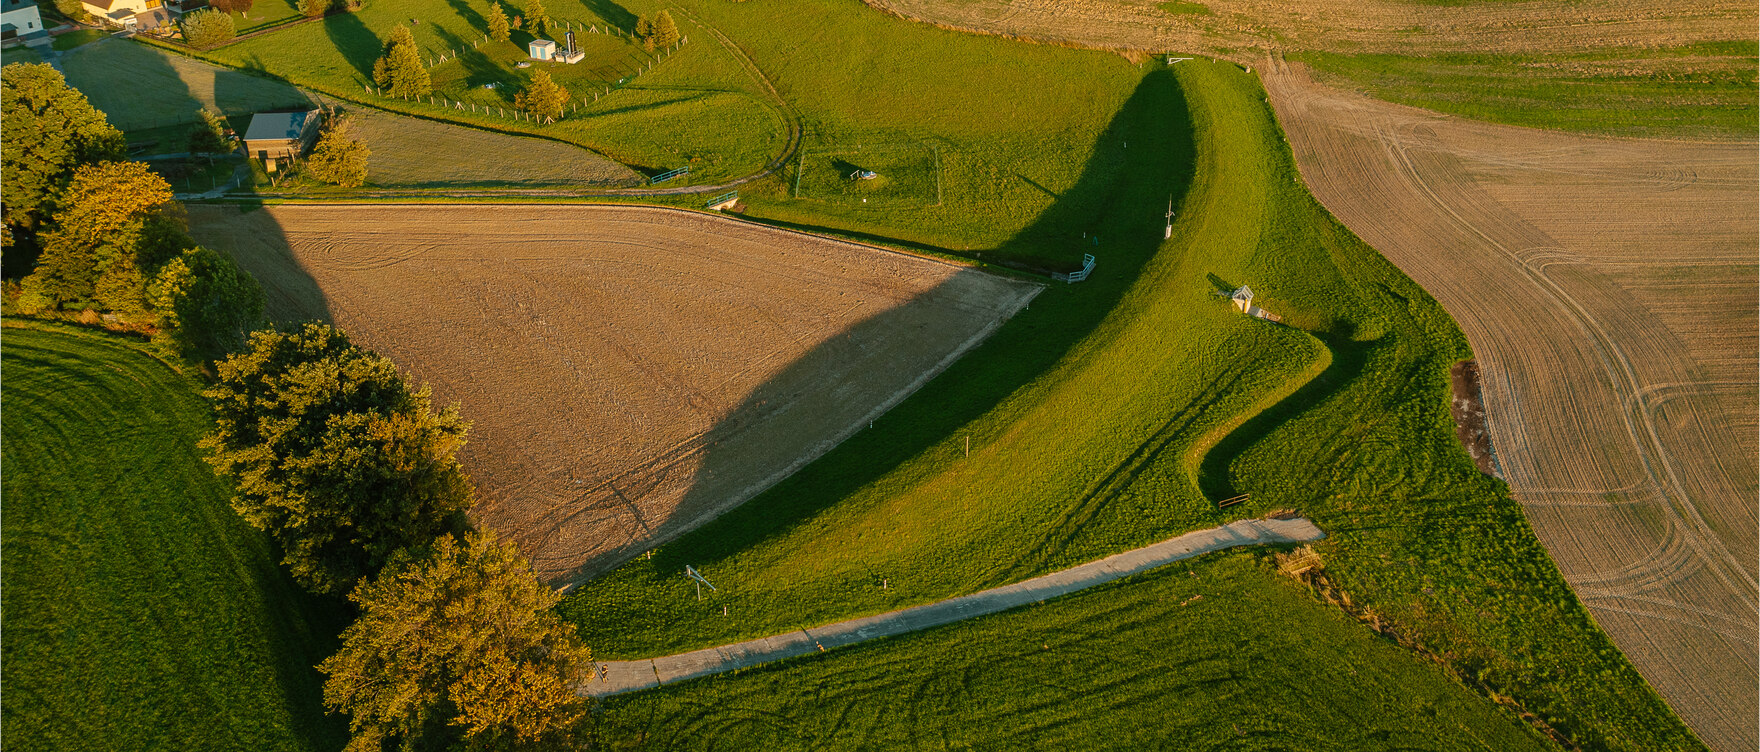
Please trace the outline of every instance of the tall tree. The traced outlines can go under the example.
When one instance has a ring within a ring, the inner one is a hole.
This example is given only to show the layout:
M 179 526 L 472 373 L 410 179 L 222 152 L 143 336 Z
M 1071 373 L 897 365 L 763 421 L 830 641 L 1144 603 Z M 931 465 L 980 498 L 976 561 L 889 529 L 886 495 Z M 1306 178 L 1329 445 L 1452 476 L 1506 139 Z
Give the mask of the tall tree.
M 184 38 L 189 45 L 203 49 L 215 47 L 230 41 L 236 36 L 236 29 L 232 17 L 228 13 L 210 8 L 193 12 L 183 16 L 180 23 Z
M 528 0 L 526 18 L 529 30 L 535 35 L 543 35 L 552 22 L 541 0 Z
M 670 47 L 680 39 L 680 32 L 673 18 L 667 10 L 661 10 L 654 19 L 651 38 L 652 46 L 658 48 Z
M 431 78 L 423 63 L 412 33 L 407 26 L 399 25 L 393 30 L 382 57 L 374 64 L 374 80 L 379 87 L 385 90 L 387 95 L 403 98 L 426 96 L 432 91 Z
M 200 247 L 190 249 L 160 267 L 149 290 L 152 304 L 160 316 L 159 339 L 181 355 L 205 362 L 216 360 L 242 348 L 249 333 L 262 325 L 264 294 L 255 279 L 238 268 L 229 257 Z
M 323 16 L 335 5 L 335 0 L 297 0 L 296 8 L 304 15 L 311 18 Z
M 309 324 L 292 331 L 260 331 L 251 336 L 248 349 L 217 364 L 218 380 L 206 393 L 215 408 L 216 429 L 202 441 L 217 471 L 235 480 L 234 510 L 276 540 L 295 579 L 314 592 L 343 593 L 383 565 L 394 552 L 454 528 L 470 502 L 471 487 L 454 455 L 464 442 L 467 427 L 454 406 L 434 412 L 428 390 L 412 390 L 388 359 L 353 345 L 341 331 L 325 325 Z
M 78 167 L 55 216 L 55 227 L 42 235 L 43 252 L 35 271 L 27 278 L 33 290 L 44 294 L 52 307 L 73 308 L 99 307 L 137 316 L 146 310 L 144 269 L 153 269 L 185 241 L 177 217 L 166 211 L 173 195 L 168 184 L 140 162 L 106 162 Z
M 526 89 L 516 94 L 515 106 L 538 117 L 561 118 L 564 107 L 570 100 L 568 92 L 555 82 L 546 71 L 539 70 L 534 73 Z
M 513 545 L 484 534 L 469 533 L 460 544 L 447 535 L 425 550 L 396 557 L 374 580 L 363 582 L 349 597 L 360 606 L 360 617 L 344 631 L 342 649 L 318 667 L 326 675 L 325 704 L 351 716 L 351 752 L 384 749 L 390 743 L 408 749 L 470 748 L 474 749 L 567 748 L 587 706 L 575 689 L 591 675 L 591 652 L 580 644 L 575 630 L 551 610 L 561 596 L 538 582 Z
M 203 107 L 199 112 L 200 122 L 191 132 L 188 146 L 190 152 L 201 154 L 221 153 L 231 151 L 233 147 L 227 122 L 221 115 Z
M 12 64 L 0 69 L 0 168 L 4 174 L 0 189 L 5 225 L 18 236 L 29 234 L 40 224 L 79 166 L 100 161 L 120 159 L 125 155 L 125 139 L 81 93 L 67 86 L 64 77 L 48 64 Z
M 363 184 L 368 172 L 368 158 L 371 152 L 365 143 L 352 135 L 352 121 L 349 116 L 332 111 L 316 146 L 307 161 L 307 168 L 313 176 L 325 182 L 344 187 L 357 187 Z
M 487 26 L 488 36 L 495 41 L 509 41 L 511 31 L 509 19 L 499 2 L 491 2 L 487 17 Z

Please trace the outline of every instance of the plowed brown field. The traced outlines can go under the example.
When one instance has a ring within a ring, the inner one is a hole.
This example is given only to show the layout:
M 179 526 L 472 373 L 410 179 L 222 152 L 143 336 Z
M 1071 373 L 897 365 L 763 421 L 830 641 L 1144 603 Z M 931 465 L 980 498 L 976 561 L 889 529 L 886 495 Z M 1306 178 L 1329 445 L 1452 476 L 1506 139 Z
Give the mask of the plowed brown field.
M 872 5 L 905 17 L 956 28 L 1105 47 L 1242 56 L 1252 50 L 1297 49 L 1416 55 L 1456 52 L 1485 53 L 1577 52 L 1588 47 L 1664 47 L 1690 42 L 1751 40 L 1756 6 L 1752 0 L 1597 0 L 1502 3 L 1426 3 L 1420 9 L 1408 0 L 1188 0 L 1168 3 L 1157 0 L 864 0 Z
M 1757 610 L 1756 427 L 1757 298 L 1757 145 L 1598 139 L 1459 120 L 1317 86 L 1300 66 L 1275 63 L 1265 73 L 1266 85 L 1310 189 L 1332 213 L 1435 295 L 1465 330 L 1478 358 L 1496 463 L 1566 578 L 1621 649 L 1703 740 L 1719 751 L 1756 749 Z
M 440 403 L 458 402 L 473 426 L 462 460 L 479 487 L 478 521 L 516 539 L 542 576 L 555 583 L 576 580 L 607 568 L 736 506 L 862 428 L 983 338 L 1043 289 L 1038 285 L 934 260 L 711 216 L 666 209 L 605 206 L 277 206 L 244 213 L 231 207 L 191 206 L 193 232 L 203 244 L 230 250 L 267 288 L 273 318 L 331 320 L 432 387 Z

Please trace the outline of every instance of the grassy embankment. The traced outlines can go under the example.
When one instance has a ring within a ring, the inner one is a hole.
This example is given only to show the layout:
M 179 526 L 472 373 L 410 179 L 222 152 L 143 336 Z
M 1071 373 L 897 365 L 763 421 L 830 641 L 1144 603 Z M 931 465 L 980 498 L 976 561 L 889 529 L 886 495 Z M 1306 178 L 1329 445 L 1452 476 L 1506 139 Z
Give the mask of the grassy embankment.
M 1546 55 L 1442 54 L 1423 57 L 1309 52 L 1289 55 L 1312 65 L 1325 81 L 1363 90 L 1382 99 L 1485 121 L 1615 136 L 1681 138 L 1754 139 L 1760 126 L 1760 63 L 1755 62 L 1760 46 L 1751 41 L 1710 43 L 1655 49 L 1608 49 Z
M 660 691 L 612 698 L 604 704 L 597 735 L 611 749 L 946 749 L 950 748 L 1324 750 L 1478 750 L 1504 752 L 1555 748 L 1530 729 L 1410 654 L 1371 635 L 1338 611 L 1313 601 L 1300 586 L 1255 564 L 1251 555 L 1232 553 L 1207 558 L 1038 606 L 810 658 L 697 681 Z
M 8 321 L 4 333 L 5 407 L 3 426 L 4 546 L 4 732 L 8 750 L 159 749 L 332 750 L 346 741 L 339 719 L 322 715 L 317 662 L 329 653 L 340 623 L 337 604 L 322 605 L 305 596 L 279 568 L 268 540 L 237 517 L 227 505 L 228 490 L 202 459 L 194 442 L 207 429 L 208 415 L 195 383 L 119 338 L 66 327 Z
M 1102 237 L 1100 269 L 1087 284 L 1050 289 L 986 343 L 887 416 L 816 463 L 724 518 L 586 586 L 562 606 L 601 654 L 621 657 L 662 654 L 898 608 L 1019 579 L 1240 516 L 1288 506 L 1304 511 L 1333 534 L 1320 546 L 1332 585 L 1350 594 L 1355 611 L 1492 697 L 1510 698 L 1563 736 L 1608 749 L 1694 748 L 1695 742 L 1577 604 L 1502 485 L 1479 474 L 1451 436 L 1447 372 L 1451 363 L 1470 354 L 1457 328 L 1422 290 L 1337 224 L 1305 193 L 1255 78 L 1231 66 L 1199 62 L 1147 75 L 1099 139 L 1088 169 L 1013 240 L 983 254 L 1031 260 L 1069 243 L 1045 243 L 1040 223 L 1061 230 L 1085 220 Z M 1243 319 L 1209 293 L 1244 282 L 1294 329 Z M 680 569 L 695 564 L 722 589 L 698 603 Z M 1171 191 L 1180 211 L 1172 241 L 1161 242 L 1161 214 Z M 1251 491 L 1252 503 L 1219 513 L 1214 498 Z

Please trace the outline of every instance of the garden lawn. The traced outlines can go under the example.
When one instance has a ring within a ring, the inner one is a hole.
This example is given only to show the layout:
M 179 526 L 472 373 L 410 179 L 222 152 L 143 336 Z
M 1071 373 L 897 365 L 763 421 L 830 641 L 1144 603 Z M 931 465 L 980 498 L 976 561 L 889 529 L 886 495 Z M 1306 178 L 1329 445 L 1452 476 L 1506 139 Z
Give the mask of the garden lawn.
M 1316 602 L 1301 585 L 1274 575 L 1247 554 L 1216 555 L 1040 605 L 813 657 L 609 699 L 599 715 L 598 738 L 610 749 L 1032 749 L 1439 750 L 1509 751 L 1558 749 L 1495 704 L 1448 679 L 1438 667 L 1375 637 L 1335 609 Z
M 332 650 L 341 625 L 340 604 L 310 600 L 279 568 L 267 537 L 248 527 L 228 506 L 229 491 L 203 460 L 195 444 L 210 422 L 197 385 L 125 340 L 84 330 L 8 321 L 4 333 L 5 410 L 0 435 L 4 480 L 0 609 L 5 614 L 0 728 L 9 751 L 180 749 L 335 750 L 347 740 L 339 718 L 325 717 L 320 706 L 321 678 L 313 667 Z
M 1331 534 L 1317 549 L 1362 616 L 1414 649 L 1438 657 L 1458 680 L 1530 712 L 1561 737 L 1595 749 L 1697 749 L 1697 742 L 1596 627 L 1551 564 L 1503 484 L 1479 474 L 1454 438 L 1449 410 L 1449 366 L 1471 355 L 1458 329 L 1420 288 L 1331 219 L 1305 192 L 1256 78 L 1232 65 L 1196 61 L 1144 74 L 1095 145 L 1093 162 L 1018 237 L 983 252 L 985 258 L 1040 254 L 1038 227 L 1090 226 L 1099 265 L 1087 283 L 1050 289 L 987 341 L 873 426 L 734 512 L 581 588 L 559 607 L 602 656 L 621 658 L 673 653 L 886 611 L 1004 584 L 1239 517 L 1290 507 L 1308 515 Z M 1244 283 L 1258 292 L 1257 304 L 1283 316 L 1287 327 L 1244 318 L 1216 295 Z M 697 568 L 720 588 L 697 602 L 684 566 Z M 1252 501 L 1219 512 L 1216 499 L 1249 492 Z M 1161 240 L 1170 193 L 1176 212 L 1171 240 Z

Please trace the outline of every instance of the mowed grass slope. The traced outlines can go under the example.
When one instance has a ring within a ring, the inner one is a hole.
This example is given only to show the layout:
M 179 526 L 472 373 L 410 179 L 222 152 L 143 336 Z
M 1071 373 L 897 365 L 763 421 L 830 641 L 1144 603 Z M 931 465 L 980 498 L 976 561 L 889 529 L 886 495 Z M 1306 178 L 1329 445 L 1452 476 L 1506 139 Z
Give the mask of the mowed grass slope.
M 149 749 L 334 750 L 346 741 L 339 720 L 322 715 L 319 676 L 313 666 L 328 654 L 340 625 L 334 606 L 313 603 L 279 570 L 268 540 L 237 517 L 228 506 L 229 491 L 214 475 L 194 445 L 209 423 L 198 385 L 122 340 L 66 327 L 35 328 L 8 323 L 4 332 L 5 411 L 0 436 L 5 485 L 0 607 L 4 612 L 3 730 L 8 750 Z
M 586 586 L 561 606 L 603 656 L 630 657 L 671 653 L 894 609 L 1018 580 L 1228 519 L 1288 507 L 1307 513 L 1332 534 L 1318 549 L 1366 622 L 1445 663 L 1458 680 L 1512 701 L 1567 740 L 1608 749 L 1691 749 L 1696 742 L 1594 625 L 1551 564 L 1502 484 L 1479 474 L 1452 436 L 1447 369 L 1470 353 L 1458 329 L 1423 291 L 1331 219 L 1305 192 L 1256 78 L 1232 65 L 1197 62 L 1147 74 L 1103 133 L 1132 132 L 1129 159 L 1103 145 L 1066 195 L 1100 234 L 1099 267 L 1088 283 L 1051 288 L 987 342 L 863 433 L 735 512 Z M 1242 318 L 1213 293 L 1248 283 L 1288 327 Z M 1032 226 L 984 256 L 1042 253 Z M 696 566 L 721 589 L 697 602 L 683 566 Z M 1178 213 L 1171 241 L 1162 242 L 1162 214 L 1172 193 Z M 1038 222 L 1073 223 L 1061 200 L 1041 213 Z M 1251 492 L 1252 502 L 1220 512 L 1215 499 Z
M 1524 724 L 1446 677 L 1438 668 L 1372 635 L 1336 610 L 1314 601 L 1302 586 L 1271 573 L 1251 555 L 1231 553 L 1188 562 L 1120 583 L 1023 609 L 805 659 L 606 700 L 597 734 L 608 749 L 1011 749 L 1474 750 L 1489 752 L 1558 749 Z

